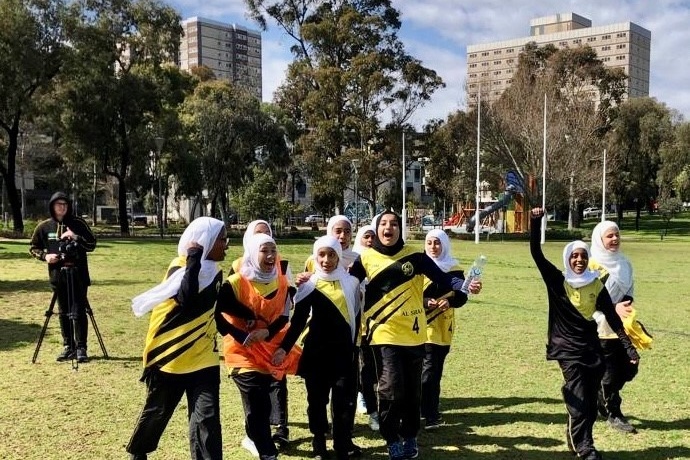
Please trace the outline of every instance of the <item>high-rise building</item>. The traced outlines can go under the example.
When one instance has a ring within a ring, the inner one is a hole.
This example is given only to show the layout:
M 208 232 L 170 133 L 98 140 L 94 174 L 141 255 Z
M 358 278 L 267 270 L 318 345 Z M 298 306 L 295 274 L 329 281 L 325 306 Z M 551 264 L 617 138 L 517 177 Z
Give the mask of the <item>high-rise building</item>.
M 620 67 L 628 77 L 627 84 L 627 97 L 641 97 L 649 95 L 651 31 L 631 22 L 626 22 L 602 26 L 592 27 L 591 20 L 573 13 L 564 13 L 530 20 L 530 37 L 467 46 L 467 92 L 469 105 L 476 104 L 477 94 L 481 88 L 481 99 L 495 101 L 512 82 L 512 77 L 518 66 L 518 57 L 527 43 L 534 42 L 539 46 L 551 44 L 559 48 L 571 48 L 588 45 L 596 51 L 598 57 L 607 67 Z
M 181 69 L 189 70 L 194 67 L 203 65 L 212 70 L 218 80 L 224 80 L 249 87 L 258 99 L 262 99 L 262 41 L 260 32 L 232 24 L 227 24 L 199 17 L 193 17 L 182 21 L 184 36 L 181 41 L 179 64 Z

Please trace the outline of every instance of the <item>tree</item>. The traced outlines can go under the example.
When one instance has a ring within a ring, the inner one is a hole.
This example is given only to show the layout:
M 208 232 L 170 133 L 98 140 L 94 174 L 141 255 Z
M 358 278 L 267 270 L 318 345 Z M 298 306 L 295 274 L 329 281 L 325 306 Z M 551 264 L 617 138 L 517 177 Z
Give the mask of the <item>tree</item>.
M 389 113 L 395 125 L 402 126 L 412 114 L 443 82 L 436 74 L 407 53 L 397 36 L 400 26 L 399 13 L 388 0 L 340 0 L 336 1 L 292 0 L 246 0 L 251 15 L 265 29 L 269 16 L 295 41 L 291 49 L 295 59 L 289 67 L 286 80 L 276 95 L 276 101 L 302 126 L 302 133 L 296 144 L 316 195 L 336 196 L 339 207 L 343 206 L 343 192 L 350 181 L 350 162 L 355 158 L 362 160 L 366 155 L 369 141 L 378 137 L 383 113 Z M 361 162 L 371 167 L 362 171 L 362 184 L 371 184 L 374 177 L 391 176 L 390 169 L 378 169 L 373 157 Z M 371 199 L 377 191 L 370 189 Z
M 619 70 L 605 67 L 590 47 L 556 49 L 552 44 L 540 48 L 531 42 L 521 54 L 511 86 L 505 90 L 498 101 L 491 106 L 482 104 L 482 117 L 481 144 L 484 162 L 505 173 L 509 170 L 515 171 L 525 184 L 524 192 L 529 203 L 540 202 L 541 187 L 531 188 L 542 175 L 544 140 L 544 109 L 547 117 L 546 147 L 547 197 L 556 198 L 555 189 L 568 190 L 571 217 L 578 198 L 586 199 L 595 192 L 598 181 L 593 180 L 596 162 L 602 150 L 600 139 L 609 127 L 610 112 L 623 99 L 625 75 Z M 578 188 L 568 187 L 573 170 L 577 174 Z M 554 207 L 557 203 L 552 200 L 547 203 L 547 207 Z
M 15 233 L 22 233 L 24 229 L 20 201 L 15 181 L 17 151 L 22 122 L 31 117 L 35 110 L 34 100 L 41 92 L 46 90 L 61 70 L 67 51 L 64 23 L 67 15 L 67 9 L 63 0 L 0 0 L 0 129 L 0 146 L 4 151 L 4 161 L 0 163 L 0 169 L 11 209 Z
M 690 123 L 684 122 L 675 125 L 673 129 L 673 139 L 661 146 L 660 152 L 660 158 L 661 164 L 657 176 L 657 184 L 662 191 L 667 191 L 669 195 L 677 197 L 686 202 L 690 200 Z
M 610 161 L 607 167 L 608 171 L 614 172 L 610 176 L 610 185 L 618 205 L 618 220 L 622 219 L 623 204 L 632 202 L 636 211 L 635 226 L 639 227 L 640 211 L 646 206 L 651 207 L 651 202 L 659 195 L 656 180 L 661 159 L 660 152 L 663 146 L 672 141 L 673 131 L 670 111 L 665 105 L 651 98 L 633 98 L 621 104 L 616 111 L 612 124 L 612 129 L 607 137 L 610 154 Z
M 251 168 L 255 163 L 274 173 L 284 170 L 289 160 L 285 139 L 285 133 L 269 110 L 263 111 L 261 104 L 247 89 L 219 81 L 208 81 L 198 85 L 193 94 L 186 100 L 181 108 L 181 117 L 189 139 L 191 149 L 201 165 L 202 186 L 208 191 L 212 207 L 217 208 L 223 217 L 228 216 L 228 193 L 234 189 L 239 188 L 251 174 Z M 202 188 L 195 191 L 197 196 L 201 196 Z
M 66 143 L 74 151 L 95 157 L 103 173 L 117 179 L 120 229 L 123 234 L 129 233 L 126 195 L 133 172 L 142 174 L 154 148 L 153 138 L 160 135 L 159 118 L 165 111 L 166 105 L 174 105 L 177 92 L 170 92 L 170 81 L 163 82 L 173 74 L 163 71 L 161 65 L 177 56 L 182 31 L 179 16 L 174 9 L 152 0 L 112 0 L 96 3 L 83 0 L 84 13 L 79 22 L 74 24 L 69 38 L 75 53 L 69 76 L 65 81 L 60 95 L 63 99 L 64 111 L 62 118 Z

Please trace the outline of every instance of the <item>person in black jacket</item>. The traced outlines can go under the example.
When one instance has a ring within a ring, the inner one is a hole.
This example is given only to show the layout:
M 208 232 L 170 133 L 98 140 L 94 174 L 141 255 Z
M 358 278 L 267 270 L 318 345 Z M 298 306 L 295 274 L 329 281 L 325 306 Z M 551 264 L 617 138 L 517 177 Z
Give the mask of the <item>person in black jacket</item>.
M 603 352 L 599 341 L 596 322 L 593 317 L 596 310 L 602 312 L 625 349 L 631 363 L 639 362 L 639 355 L 626 334 L 606 288 L 600 280 L 598 272 L 588 269 L 589 253 L 587 245 L 581 241 L 573 241 L 566 246 L 563 253 L 564 273 L 546 259 L 540 245 L 540 221 L 544 215 L 543 208 L 533 208 L 531 214 L 530 251 L 546 285 L 549 305 L 547 360 L 557 360 L 565 379 L 562 391 L 568 414 L 567 433 L 567 443 L 570 450 L 586 460 L 599 460 L 603 457 L 594 447 L 592 429 L 597 416 L 597 394 L 603 373 Z
M 51 288 L 57 295 L 59 319 L 63 340 L 64 349 L 57 357 L 58 362 L 75 358 L 81 363 L 88 361 L 87 346 L 88 322 L 86 312 L 88 306 L 87 291 L 91 283 L 88 268 L 87 254 L 96 248 L 96 240 L 91 230 L 86 222 L 73 214 L 72 203 L 64 192 L 55 192 L 49 202 L 50 218 L 39 223 L 34 232 L 30 244 L 30 252 L 33 257 L 47 263 Z M 68 293 L 70 278 L 73 285 L 72 301 L 76 309 L 75 332 L 69 317 Z M 63 268 L 72 268 L 70 277 Z

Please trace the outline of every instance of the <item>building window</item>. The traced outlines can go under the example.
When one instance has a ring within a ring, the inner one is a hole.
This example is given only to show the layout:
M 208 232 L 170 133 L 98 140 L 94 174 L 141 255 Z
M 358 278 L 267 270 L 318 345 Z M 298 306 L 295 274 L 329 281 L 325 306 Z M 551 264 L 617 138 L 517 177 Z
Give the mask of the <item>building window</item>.
M 627 37 L 627 33 L 623 32 L 617 34 L 617 38 Z
M 573 42 L 574 44 L 578 44 L 581 43 L 581 39 L 574 39 Z
M 494 55 L 498 55 L 501 54 L 502 51 L 500 50 L 496 50 L 495 52 L 494 50 Z
M 625 44 L 620 44 L 615 47 L 618 49 L 624 49 L 628 46 Z
M 481 65 L 484 67 L 489 65 L 489 63 L 487 62 L 483 62 Z
M 559 41 L 559 46 L 564 47 L 568 45 L 567 41 L 561 41 L 560 43 Z
M 471 58 L 473 58 L 477 57 L 477 54 L 475 53 L 471 54 L 468 56 Z
M 596 41 L 596 37 L 588 37 L 587 40 L 589 42 L 591 42 Z
M 507 49 L 506 52 L 508 53 L 512 53 L 514 52 L 514 48 L 509 48 L 511 49 Z
M 501 63 L 501 62 L 499 59 L 498 61 L 494 61 L 493 64 L 496 65 L 500 65 Z
M 602 38 L 604 40 L 609 40 L 611 39 L 611 35 L 603 35 Z
M 475 63 L 471 64 L 468 66 L 471 68 L 476 68 L 477 66 L 477 64 Z
M 490 54 L 488 52 L 484 52 L 483 51 L 482 56 L 487 56 Z

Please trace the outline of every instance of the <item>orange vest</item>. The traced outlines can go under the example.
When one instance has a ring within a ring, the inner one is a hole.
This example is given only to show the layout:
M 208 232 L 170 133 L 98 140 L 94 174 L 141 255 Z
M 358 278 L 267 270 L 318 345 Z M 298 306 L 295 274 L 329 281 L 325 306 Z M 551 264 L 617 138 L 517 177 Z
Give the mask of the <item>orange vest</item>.
M 269 373 L 278 380 L 282 380 L 285 374 L 295 374 L 301 354 L 301 349 L 295 345 L 286 357 L 282 365 L 277 367 L 271 364 L 273 354 L 279 347 L 289 327 L 289 322 L 269 341 L 255 343 L 248 347 L 238 342 L 229 334 L 223 337 L 224 356 L 226 367 Z M 231 285 L 233 276 L 237 284 L 233 287 L 237 300 L 251 309 L 256 317 L 254 328 L 265 328 L 283 314 L 288 294 L 288 286 L 287 277 L 281 273 L 278 277 L 278 288 L 276 294 L 270 299 L 261 296 L 249 280 L 237 274 L 230 277 Z M 245 320 L 222 313 L 225 319 L 238 328 L 250 332 Z

